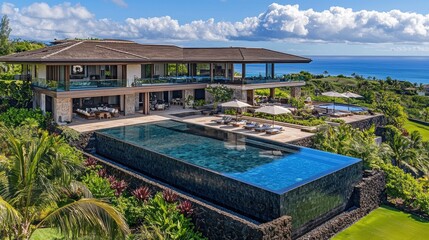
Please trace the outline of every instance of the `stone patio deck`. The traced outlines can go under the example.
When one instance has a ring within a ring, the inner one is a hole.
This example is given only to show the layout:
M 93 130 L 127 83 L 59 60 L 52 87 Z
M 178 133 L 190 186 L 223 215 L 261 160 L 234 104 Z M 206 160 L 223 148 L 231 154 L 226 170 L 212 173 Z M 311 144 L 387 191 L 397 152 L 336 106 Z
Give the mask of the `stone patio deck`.
M 284 130 L 280 133 L 275 135 L 271 135 L 254 131 L 246 130 L 241 127 L 235 127 L 227 125 L 213 123 L 212 120 L 219 119 L 219 117 L 211 116 L 194 115 L 186 117 L 176 117 L 171 114 L 195 112 L 200 112 L 192 109 L 184 109 L 178 106 L 174 106 L 170 109 L 165 111 L 151 111 L 152 115 L 141 115 L 137 113 L 135 115 L 127 116 L 121 116 L 117 118 L 97 120 L 88 120 L 80 118 L 72 119 L 75 121 L 67 126 L 79 132 L 86 132 L 95 131 L 101 129 L 116 127 L 139 124 L 152 122 L 172 119 L 176 120 L 205 126 L 215 128 L 226 131 L 267 139 L 269 139 L 280 142 L 294 142 L 314 135 L 314 133 L 305 132 L 297 128 L 282 126 Z M 354 116 L 342 117 L 347 123 L 351 123 L 368 119 L 379 116 L 380 115 L 352 115 Z

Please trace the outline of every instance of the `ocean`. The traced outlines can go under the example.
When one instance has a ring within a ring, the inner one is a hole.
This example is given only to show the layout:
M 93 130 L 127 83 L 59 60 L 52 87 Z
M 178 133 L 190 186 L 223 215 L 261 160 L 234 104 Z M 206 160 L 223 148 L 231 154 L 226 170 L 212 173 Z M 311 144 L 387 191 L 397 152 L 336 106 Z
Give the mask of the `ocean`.
M 429 57 L 415 57 L 391 56 L 387 57 L 347 56 L 316 56 L 310 57 L 313 61 L 308 64 L 276 64 L 275 73 L 278 74 L 297 73 L 301 71 L 307 71 L 313 74 L 323 74 L 326 70 L 329 75 L 337 75 L 342 74 L 350 77 L 353 73 L 366 77 L 375 77 L 378 79 L 385 79 L 389 76 L 393 79 L 409 81 L 413 83 L 418 83 L 429 84 Z M 246 69 L 247 75 L 252 75 L 256 76 L 260 74 L 265 75 L 265 65 L 259 64 L 247 64 Z

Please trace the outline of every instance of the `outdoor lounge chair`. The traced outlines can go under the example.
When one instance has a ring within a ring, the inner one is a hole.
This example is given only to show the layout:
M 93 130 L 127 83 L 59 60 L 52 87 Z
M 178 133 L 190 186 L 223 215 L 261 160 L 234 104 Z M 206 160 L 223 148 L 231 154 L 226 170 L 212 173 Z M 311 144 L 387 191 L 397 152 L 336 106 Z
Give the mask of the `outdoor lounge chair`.
M 234 121 L 230 122 L 231 125 L 235 127 L 239 127 L 246 124 L 248 122 L 245 120 L 241 120 L 239 121 Z
M 248 122 L 247 124 L 242 127 L 247 130 L 252 130 L 256 128 L 256 127 L 260 127 L 260 124 L 259 124 L 255 122 Z
M 282 127 L 274 127 L 269 129 L 268 129 L 265 131 L 267 134 L 274 135 L 279 133 L 284 130 L 283 129 Z
M 350 112 L 345 112 L 343 111 L 339 112 L 341 111 L 337 111 L 330 114 L 331 117 L 344 117 L 352 115 L 352 113 Z
M 255 128 L 255 131 L 260 132 L 265 132 L 267 130 L 272 128 L 272 126 L 268 124 L 263 124 L 262 126 L 258 127 Z
M 231 122 L 232 121 L 232 117 L 228 116 L 223 116 L 225 117 L 220 118 L 222 119 L 212 120 L 218 124 L 227 124 Z

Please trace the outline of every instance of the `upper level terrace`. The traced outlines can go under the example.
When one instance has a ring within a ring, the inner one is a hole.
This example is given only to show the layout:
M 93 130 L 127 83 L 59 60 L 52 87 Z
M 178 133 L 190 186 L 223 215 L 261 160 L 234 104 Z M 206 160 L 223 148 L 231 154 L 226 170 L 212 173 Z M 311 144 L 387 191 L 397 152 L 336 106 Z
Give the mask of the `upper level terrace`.
M 248 86 L 254 84 L 278 83 L 278 86 L 284 86 L 293 81 L 275 73 L 275 67 L 280 64 L 301 63 L 309 63 L 310 59 L 280 52 L 259 48 L 228 47 L 224 48 L 185 48 L 169 45 L 146 45 L 129 41 L 115 40 L 68 40 L 57 42 L 46 48 L 0 57 L 0 61 L 15 64 L 22 64 L 23 75 L 31 78 L 33 86 L 47 91 L 60 92 L 94 90 L 113 88 L 137 88 L 152 87 L 160 85 L 165 86 L 200 84 L 201 86 L 205 84 L 218 83 Z M 259 64 L 263 70 L 257 74 L 251 73 L 246 69 L 249 64 Z

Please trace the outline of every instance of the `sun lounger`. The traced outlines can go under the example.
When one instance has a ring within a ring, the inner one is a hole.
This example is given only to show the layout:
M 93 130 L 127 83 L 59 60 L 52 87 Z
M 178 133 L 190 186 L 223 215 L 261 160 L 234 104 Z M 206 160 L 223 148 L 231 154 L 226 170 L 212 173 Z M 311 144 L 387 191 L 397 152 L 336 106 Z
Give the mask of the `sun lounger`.
M 260 124 L 259 124 L 255 122 L 249 122 L 251 123 L 247 123 L 246 126 L 245 124 L 243 128 L 247 130 L 252 130 L 256 128 L 256 127 L 260 127 Z
M 262 126 L 258 127 L 255 128 L 255 131 L 260 132 L 265 132 L 267 130 L 272 128 L 272 126 L 267 124 L 263 124 Z
M 232 117 L 228 116 L 225 116 L 220 119 L 212 120 L 212 122 L 215 122 L 219 124 L 227 124 L 232 121 Z
M 267 134 L 274 135 L 279 133 L 284 130 L 283 129 L 282 127 L 274 127 L 269 129 L 268 129 L 265 131 Z
M 344 112 L 336 111 L 338 112 L 331 113 L 330 116 L 333 117 L 343 117 L 350 116 L 351 114 L 351 112 Z
M 241 120 L 239 121 L 234 121 L 230 122 L 231 125 L 235 127 L 239 127 L 244 125 L 248 122 L 245 120 Z

